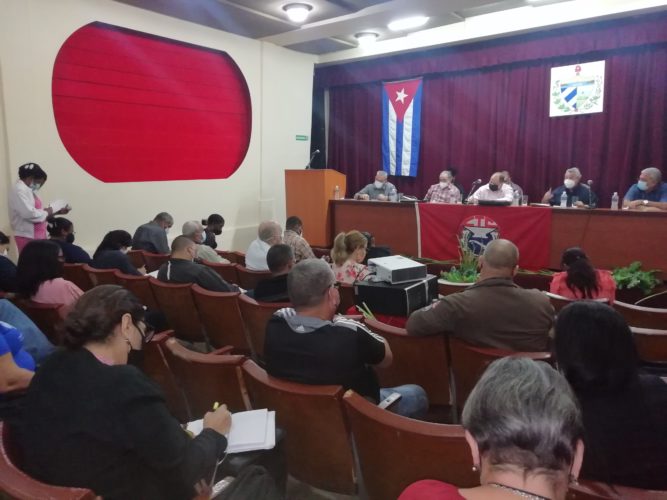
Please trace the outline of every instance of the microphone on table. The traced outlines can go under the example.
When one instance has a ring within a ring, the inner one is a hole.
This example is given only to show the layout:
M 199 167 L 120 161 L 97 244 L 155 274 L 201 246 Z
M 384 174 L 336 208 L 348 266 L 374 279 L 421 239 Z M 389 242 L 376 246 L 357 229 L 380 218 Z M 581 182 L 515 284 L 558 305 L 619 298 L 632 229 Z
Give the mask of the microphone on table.
M 586 183 L 589 189 L 590 193 L 589 195 L 590 199 L 589 207 L 592 208 L 596 208 L 598 199 L 596 194 L 593 192 L 592 188 L 593 184 L 593 180 L 589 179 Z
M 482 183 L 482 179 L 476 179 L 472 184 L 471 189 L 466 198 L 468 199 L 472 195 L 475 190 L 475 188 L 481 184 Z
M 309 169 L 311 168 L 311 164 L 315 156 L 320 153 L 320 149 L 316 149 L 311 155 L 310 159 L 308 163 L 305 168 L 305 169 Z

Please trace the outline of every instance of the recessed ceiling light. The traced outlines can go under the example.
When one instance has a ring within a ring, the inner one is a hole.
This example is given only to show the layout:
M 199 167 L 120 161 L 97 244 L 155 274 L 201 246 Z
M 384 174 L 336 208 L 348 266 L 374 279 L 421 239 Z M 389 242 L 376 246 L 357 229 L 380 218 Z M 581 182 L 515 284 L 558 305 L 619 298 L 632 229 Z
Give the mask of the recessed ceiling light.
M 395 31 L 400 31 L 412 29 L 420 27 L 424 25 L 429 21 L 429 17 L 423 16 L 417 16 L 415 17 L 405 18 L 390 22 L 387 26 L 390 30 Z
M 290 21 L 297 23 L 302 23 L 308 18 L 309 12 L 313 9 L 312 5 L 305 3 L 291 3 L 283 6 L 282 8 L 286 13 Z
M 359 46 L 368 46 L 374 44 L 378 38 L 380 34 L 373 32 L 361 32 L 354 35 L 358 42 Z

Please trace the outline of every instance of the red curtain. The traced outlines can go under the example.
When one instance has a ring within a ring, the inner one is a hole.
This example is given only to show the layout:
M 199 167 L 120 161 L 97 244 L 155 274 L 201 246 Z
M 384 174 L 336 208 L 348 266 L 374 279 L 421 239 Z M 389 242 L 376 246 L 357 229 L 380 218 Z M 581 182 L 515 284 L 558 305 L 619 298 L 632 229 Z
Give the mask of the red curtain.
M 467 190 L 474 179 L 481 178 L 486 181 L 493 171 L 507 169 L 533 201 L 539 201 L 546 189 L 562 184 L 564 170 L 572 166 L 580 168 L 585 179 L 592 179 L 602 207 L 607 206 L 614 190 L 622 196 L 643 167 L 654 166 L 667 173 L 664 157 L 667 139 L 667 42 L 605 51 L 547 59 L 536 59 L 450 73 L 427 74 L 424 78 L 421 145 L 419 173 L 416 178 L 398 177 L 391 178 L 401 192 L 423 197 L 430 185 L 436 182 L 440 171 L 453 165 L 459 169 L 459 180 Z M 348 175 L 348 196 L 372 180 L 375 171 L 381 168 L 381 83 L 368 83 L 330 88 L 328 166 Z M 601 60 L 606 60 L 604 112 L 589 115 L 549 118 L 550 67 Z M 340 67 L 341 78 L 351 78 L 350 68 Z M 388 63 L 390 73 L 398 75 L 397 64 Z M 645 33 L 640 26 L 631 25 L 628 29 Z M 558 40 L 551 36 L 544 44 L 557 44 Z M 625 38 L 634 41 L 638 38 L 629 33 Z M 667 16 L 662 16 L 663 26 L 667 27 Z M 333 68 L 324 68 L 330 77 Z

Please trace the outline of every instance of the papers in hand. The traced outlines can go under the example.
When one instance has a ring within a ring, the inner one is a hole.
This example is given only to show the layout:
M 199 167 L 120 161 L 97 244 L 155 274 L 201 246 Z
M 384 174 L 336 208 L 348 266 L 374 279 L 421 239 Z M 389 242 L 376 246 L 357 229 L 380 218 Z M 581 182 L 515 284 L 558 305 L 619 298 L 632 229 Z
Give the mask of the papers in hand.
M 272 449 L 275 445 L 275 411 L 269 411 L 266 409 L 241 412 L 232 414 L 232 421 L 230 431 L 227 437 L 228 443 L 226 453 L 237 453 L 265 449 Z M 203 429 L 203 420 L 200 419 L 187 424 L 187 430 L 197 436 Z
M 52 210 L 54 214 L 64 208 L 68 206 L 66 201 L 61 199 L 58 199 L 51 202 L 50 207 Z

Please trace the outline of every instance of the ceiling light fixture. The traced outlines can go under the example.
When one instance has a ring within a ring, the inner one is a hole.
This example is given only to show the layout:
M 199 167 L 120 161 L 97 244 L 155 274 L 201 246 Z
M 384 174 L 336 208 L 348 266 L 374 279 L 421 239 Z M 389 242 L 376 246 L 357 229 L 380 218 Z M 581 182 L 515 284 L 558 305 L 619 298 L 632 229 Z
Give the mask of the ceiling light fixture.
M 312 5 L 304 3 L 291 3 L 283 6 L 282 8 L 285 12 L 290 21 L 297 23 L 303 23 L 307 18 L 310 12 L 313 8 Z
M 364 47 L 369 46 L 375 43 L 379 36 L 379 34 L 374 32 L 361 32 L 354 35 L 358 42 L 358 45 Z
M 428 21 L 430 17 L 422 16 L 418 16 L 414 17 L 406 18 L 390 22 L 387 26 L 390 30 L 395 31 L 402 31 L 417 28 L 425 25 Z

